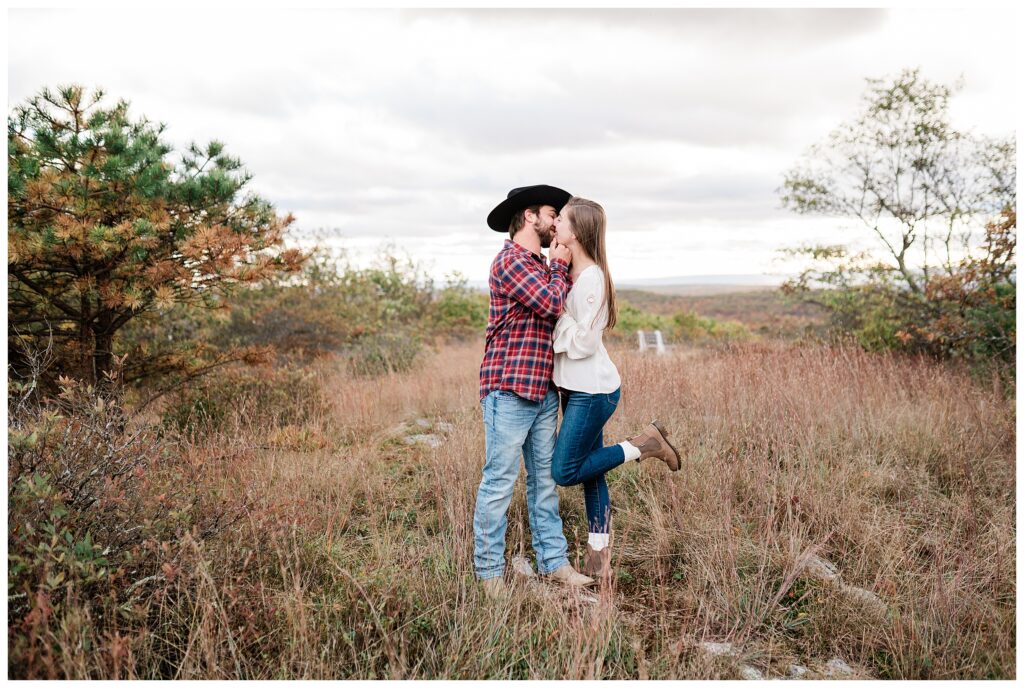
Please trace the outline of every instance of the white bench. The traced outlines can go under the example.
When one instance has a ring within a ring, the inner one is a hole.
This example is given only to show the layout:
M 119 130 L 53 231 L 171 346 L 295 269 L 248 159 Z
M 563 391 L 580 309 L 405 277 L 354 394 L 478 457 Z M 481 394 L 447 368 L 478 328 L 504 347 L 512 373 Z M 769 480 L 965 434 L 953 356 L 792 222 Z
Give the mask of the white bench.
M 640 330 L 637 332 L 639 344 L 639 351 L 644 352 L 648 350 L 654 350 L 658 354 L 662 354 L 666 353 L 666 349 L 661 332 L 657 330 L 652 332 L 647 332 Z

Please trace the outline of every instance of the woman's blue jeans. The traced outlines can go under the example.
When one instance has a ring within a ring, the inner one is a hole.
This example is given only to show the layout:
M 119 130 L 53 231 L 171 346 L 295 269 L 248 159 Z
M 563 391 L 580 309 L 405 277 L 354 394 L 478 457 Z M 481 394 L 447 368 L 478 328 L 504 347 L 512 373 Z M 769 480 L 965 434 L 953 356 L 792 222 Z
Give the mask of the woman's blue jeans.
M 603 427 L 614 412 L 620 399 L 620 388 L 609 394 L 595 394 L 566 390 L 560 390 L 560 399 L 563 416 L 555 447 L 552 466 L 552 472 L 555 482 L 561 486 L 583 485 L 589 532 L 605 533 L 610 531 L 610 503 L 605 474 L 625 462 L 624 450 L 618 444 L 607 447 L 603 447 Z

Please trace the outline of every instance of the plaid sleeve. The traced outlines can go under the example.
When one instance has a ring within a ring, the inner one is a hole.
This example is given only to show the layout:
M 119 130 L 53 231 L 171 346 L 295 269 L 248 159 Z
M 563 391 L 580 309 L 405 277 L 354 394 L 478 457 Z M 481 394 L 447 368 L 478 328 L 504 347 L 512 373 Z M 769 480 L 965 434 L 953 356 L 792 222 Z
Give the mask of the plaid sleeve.
M 567 275 L 568 265 L 562 261 L 555 259 L 551 261 L 550 271 L 545 271 L 536 263 L 510 252 L 506 257 L 501 284 L 503 291 L 510 297 L 521 303 L 541 317 L 552 320 L 557 318 L 562 312 L 568 287 Z

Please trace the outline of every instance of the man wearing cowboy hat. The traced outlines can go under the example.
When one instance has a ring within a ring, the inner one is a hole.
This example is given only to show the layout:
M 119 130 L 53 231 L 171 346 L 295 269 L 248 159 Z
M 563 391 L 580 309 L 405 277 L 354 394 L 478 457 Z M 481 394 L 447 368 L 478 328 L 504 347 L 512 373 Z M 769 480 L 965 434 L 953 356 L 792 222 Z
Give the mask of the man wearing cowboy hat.
M 558 398 L 551 381 L 553 368 L 552 332 L 569 288 L 568 268 L 572 258 L 568 249 L 553 242 L 555 217 L 572 195 L 556 187 L 539 185 L 512 189 L 505 200 L 492 210 L 486 221 L 492 230 L 510 234 L 491 266 L 489 282 L 490 305 L 483 361 L 480 370 L 480 396 L 486 436 L 486 458 L 474 513 L 475 550 L 474 557 L 475 571 L 489 597 L 504 597 L 507 591 L 503 577 L 507 514 L 522 455 L 527 471 L 527 502 L 533 549 L 540 574 L 572 586 L 593 585 L 594 580 L 575 571 L 568 561 L 556 489 L 551 470 L 556 434 Z M 541 253 L 541 248 L 550 248 L 550 266 Z

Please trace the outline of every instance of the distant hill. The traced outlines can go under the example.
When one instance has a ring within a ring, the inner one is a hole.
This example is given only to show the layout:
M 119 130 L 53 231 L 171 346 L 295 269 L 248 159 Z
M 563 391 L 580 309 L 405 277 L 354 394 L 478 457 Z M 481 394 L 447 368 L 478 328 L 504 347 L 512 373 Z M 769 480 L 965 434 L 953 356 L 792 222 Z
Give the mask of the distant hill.
M 620 302 L 628 303 L 646 312 L 670 317 L 683 312 L 692 312 L 718 320 L 741 322 L 756 334 L 791 338 L 814 332 L 820 333 L 828 318 L 824 309 L 786 296 L 774 286 L 762 285 L 676 285 L 641 289 L 616 288 Z
M 704 296 L 763 291 L 773 291 L 778 289 L 778 285 L 758 284 L 719 284 L 715 283 L 703 284 L 696 284 L 638 285 L 628 284 L 616 285 L 616 290 L 642 291 L 655 294 L 686 296 Z
M 793 275 L 778 273 L 774 274 L 756 273 L 742 273 L 738 274 L 723 274 L 689 275 L 656 278 L 626 279 L 618 280 L 617 284 L 624 288 L 650 290 L 683 286 L 706 286 L 713 285 L 733 288 L 744 287 L 754 287 L 777 286 Z
M 662 294 L 696 296 L 770 290 L 775 289 L 791 275 L 781 274 L 713 274 L 711 275 L 688 275 L 656 278 L 616 280 L 616 288 L 622 290 L 634 290 Z M 468 282 L 468 286 L 477 289 L 487 291 L 487 281 L 473 280 Z

